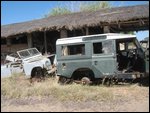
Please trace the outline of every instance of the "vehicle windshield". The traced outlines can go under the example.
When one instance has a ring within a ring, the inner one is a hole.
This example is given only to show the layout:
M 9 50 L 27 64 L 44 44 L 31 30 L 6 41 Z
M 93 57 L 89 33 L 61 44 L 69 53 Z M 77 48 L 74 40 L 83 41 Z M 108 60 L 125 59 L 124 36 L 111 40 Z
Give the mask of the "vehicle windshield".
M 18 51 L 18 55 L 19 53 L 20 58 L 25 59 L 23 58 L 28 58 L 36 55 L 41 54 L 36 48 L 33 48 L 29 49 Z

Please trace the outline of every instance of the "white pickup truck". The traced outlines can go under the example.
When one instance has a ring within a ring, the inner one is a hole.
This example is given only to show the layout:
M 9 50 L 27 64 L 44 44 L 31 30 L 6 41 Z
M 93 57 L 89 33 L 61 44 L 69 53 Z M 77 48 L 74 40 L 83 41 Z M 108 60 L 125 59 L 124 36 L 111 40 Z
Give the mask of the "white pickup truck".
M 52 67 L 53 62 L 51 62 L 50 57 L 54 57 L 53 59 L 55 58 L 55 54 L 47 56 L 43 56 L 36 48 L 28 48 L 30 49 L 26 49 L 22 50 L 16 52 L 18 53 L 7 55 L 6 58 L 7 63 L 6 63 L 3 65 L 1 65 L 1 78 L 4 77 L 8 77 L 12 75 L 14 73 L 24 73 L 27 78 L 38 77 L 42 76 L 42 78 L 45 74 L 45 72 L 49 74 L 49 72 L 50 74 L 53 67 L 53 65 Z

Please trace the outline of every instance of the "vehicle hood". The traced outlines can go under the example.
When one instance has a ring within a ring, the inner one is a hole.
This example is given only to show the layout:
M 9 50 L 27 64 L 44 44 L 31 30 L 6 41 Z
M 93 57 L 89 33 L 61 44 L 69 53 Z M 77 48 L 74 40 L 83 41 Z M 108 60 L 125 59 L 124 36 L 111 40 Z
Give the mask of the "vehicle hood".
M 40 55 L 36 55 L 38 56 L 34 56 L 29 58 L 27 58 L 22 61 L 29 62 L 34 62 L 39 61 L 46 58 L 47 57 Z

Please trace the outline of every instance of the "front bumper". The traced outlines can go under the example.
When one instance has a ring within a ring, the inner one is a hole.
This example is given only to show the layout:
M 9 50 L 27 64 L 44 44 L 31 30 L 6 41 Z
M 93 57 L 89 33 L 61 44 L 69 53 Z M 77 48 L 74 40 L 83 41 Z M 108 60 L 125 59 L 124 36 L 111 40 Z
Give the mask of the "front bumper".
M 50 74 L 56 72 L 56 67 L 52 68 L 51 69 L 47 71 L 49 75 Z

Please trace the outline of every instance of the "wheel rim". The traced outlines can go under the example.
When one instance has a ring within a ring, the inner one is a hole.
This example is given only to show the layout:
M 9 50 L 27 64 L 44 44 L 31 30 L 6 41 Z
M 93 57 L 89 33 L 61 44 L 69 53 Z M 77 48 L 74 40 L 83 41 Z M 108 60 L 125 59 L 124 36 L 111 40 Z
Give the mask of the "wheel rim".
M 81 83 L 84 85 L 89 85 L 91 82 L 89 78 L 88 77 L 84 77 L 81 79 Z

